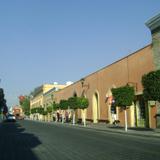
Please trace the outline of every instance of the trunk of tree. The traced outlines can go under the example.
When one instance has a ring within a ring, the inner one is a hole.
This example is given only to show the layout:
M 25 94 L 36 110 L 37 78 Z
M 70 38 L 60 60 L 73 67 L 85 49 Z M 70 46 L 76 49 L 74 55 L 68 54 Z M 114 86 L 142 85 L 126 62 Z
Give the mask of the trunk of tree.
M 127 120 L 127 112 L 126 107 L 124 111 L 125 111 L 125 131 L 127 132 L 128 127 Z
M 64 123 L 65 112 L 63 110 L 62 115 L 62 123 Z
M 73 125 L 75 125 L 75 109 L 73 112 Z
M 82 118 L 83 116 L 83 123 L 85 127 L 86 125 L 86 120 L 85 111 L 84 108 L 82 112 L 83 112 Z

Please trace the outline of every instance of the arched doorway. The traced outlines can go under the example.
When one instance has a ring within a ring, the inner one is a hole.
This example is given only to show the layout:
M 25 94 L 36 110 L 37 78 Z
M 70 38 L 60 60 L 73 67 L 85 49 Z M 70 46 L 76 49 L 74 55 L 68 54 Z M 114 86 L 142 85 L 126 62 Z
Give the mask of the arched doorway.
M 93 102 L 92 109 L 93 119 L 93 123 L 98 123 L 98 119 L 99 115 L 98 117 L 99 102 L 99 97 L 97 92 L 95 92 L 95 94 L 93 96 Z
M 75 91 L 73 94 L 73 97 L 77 97 L 77 93 Z

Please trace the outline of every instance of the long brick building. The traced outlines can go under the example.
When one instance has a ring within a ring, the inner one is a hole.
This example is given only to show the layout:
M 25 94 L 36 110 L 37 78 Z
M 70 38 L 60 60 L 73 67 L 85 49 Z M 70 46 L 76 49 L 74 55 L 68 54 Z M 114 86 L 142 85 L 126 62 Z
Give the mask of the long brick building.
M 92 121 L 94 123 L 105 122 L 112 123 L 114 119 L 113 120 L 113 116 L 120 121 L 120 125 L 124 125 L 124 111 L 118 107 L 113 108 L 111 103 L 112 99 L 111 89 L 129 84 L 135 87 L 135 100 L 132 106 L 127 110 L 128 114 L 128 122 L 129 126 L 134 127 L 145 127 L 147 126 L 151 128 L 155 128 L 159 126 L 159 118 L 154 116 L 160 112 L 160 106 L 153 103 L 145 103 L 142 96 L 143 92 L 141 81 L 142 76 L 147 73 L 154 70 L 160 69 L 160 13 L 158 15 L 149 20 L 146 24 L 151 31 L 152 39 L 152 43 L 125 57 L 105 67 L 98 71 L 87 76 L 67 87 L 61 90 L 54 93 L 54 97 L 58 103 L 61 99 L 67 99 L 72 96 L 81 96 L 83 95 L 89 99 L 89 106 L 86 110 L 86 117 L 88 121 Z M 82 115 L 80 109 L 77 112 L 77 118 L 81 119 Z

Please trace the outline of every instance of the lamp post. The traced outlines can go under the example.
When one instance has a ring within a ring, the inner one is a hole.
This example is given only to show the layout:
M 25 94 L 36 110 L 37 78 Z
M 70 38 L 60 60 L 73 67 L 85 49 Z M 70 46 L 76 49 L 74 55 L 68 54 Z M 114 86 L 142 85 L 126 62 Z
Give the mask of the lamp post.
M 89 83 L 85 83 L 85 78 L 83 78 L 79 81 L 81 81 L 82 90 L 83 90 L 81 96 L 82 97 L 87 98 L 85 96 L 85 92 L 89 89 L 90 85 L 89 87 Z M 86 125 L 86 109 L 82 109 L 82 112 L 81 112 L 84 125 L 85 127 Z M 83 89 L 83 88 L 84 88 L 85 89 Z
M 81 81 L 82 88 L 87 87 L 85 88 L 89 89 L 89 83 L 87 84 L 85 84 L 85 78 L 83 78 L 79 81 Z

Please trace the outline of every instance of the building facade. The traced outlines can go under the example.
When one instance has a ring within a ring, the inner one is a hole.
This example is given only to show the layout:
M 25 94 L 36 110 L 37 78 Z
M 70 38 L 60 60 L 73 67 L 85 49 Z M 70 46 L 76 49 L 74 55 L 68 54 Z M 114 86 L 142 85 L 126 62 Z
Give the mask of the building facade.
M 142 76 L 147 73 L 154 70 L 160 69 L 160 14 L 150 19 L 146 24 L 151 31 L 152 35 L 152 43 L 141 49 L 105 67 L 98 71 L 87 76 L 67 87 L 61 90 L 54 93 L 54 97 L 57 103 L 62 99 L 67 99 L 73 96 L 86 96 L 89 100 L 89 106 L 86 111 L 86 117 L 88 121 L 92 121 L 94 123 L 105 122 L 112 123 L 115 119 L 120 121 L 120 125 L 124 126 L 124 111 L 118 107 L 114 108 L 112 105 L 112 96 L 111 89 L 114 88 L 123 86 L 128 84 L 134 87 L 135 91 L 135 100 L 132 105 L 127 109 L 128 117 L 127 121 L 130 127 L 145 127 L 156 128 L 159 122 L 155 116 L 156 114 L 160 112 L 159 106 L 154 103 L 146 103 L 143 98 L 142 93 L 143 95 L 143 88 L 141 82 Z M 82 115 L 80 110 L 78 110 L 77 113 L 78 118 L 81 119 Z
M 30 109 L 42 107 L 42 108 L 46 109 L 46 107 L 50 105 L 53 101 L 54 100 L 53 97 L 53 92 L 57 91 L 64 88 L 65 87 L 67 86 L 65 85 L 60 85 L 56 83 L 54 84 L 46 84 L 42 85 L 39 87 L 35 88 L 32 94 L 32 97 L 30 101 Z M 31 119 L 43 119 L 41 118 L 43 117 L 38 114 L 33 114 L 35 115 L 31 115 Z

